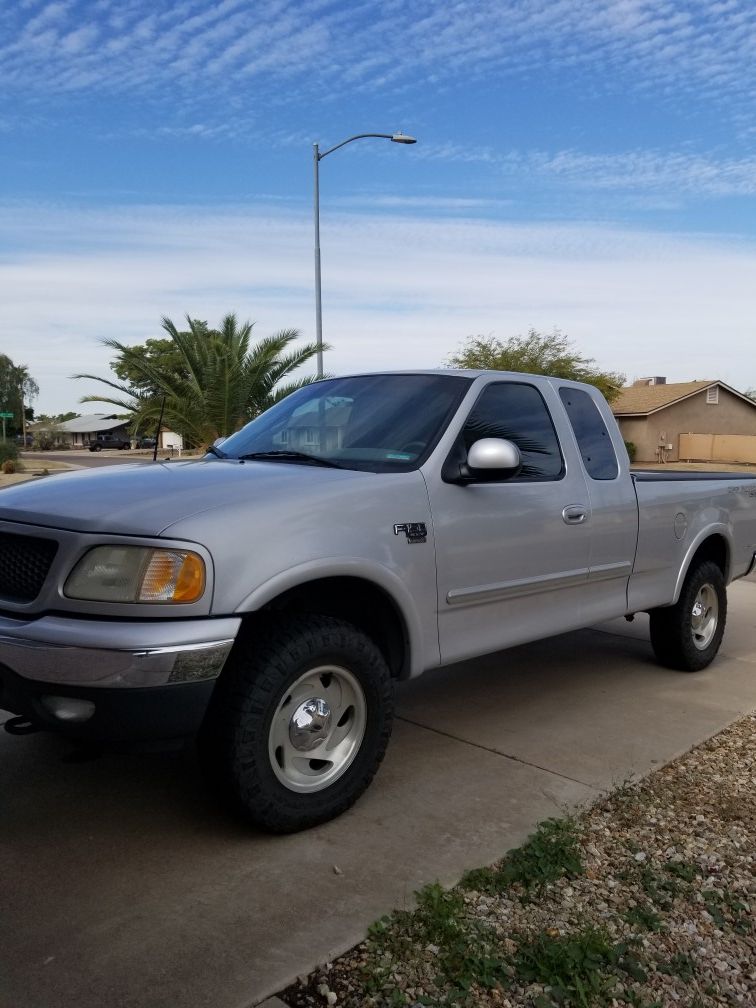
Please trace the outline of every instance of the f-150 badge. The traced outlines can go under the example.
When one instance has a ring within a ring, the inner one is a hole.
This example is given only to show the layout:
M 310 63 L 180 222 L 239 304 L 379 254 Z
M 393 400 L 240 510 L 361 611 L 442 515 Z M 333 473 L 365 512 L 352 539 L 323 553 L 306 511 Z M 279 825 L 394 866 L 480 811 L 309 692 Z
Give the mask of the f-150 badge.
M 427 538 L 427 531 L 426 524 L 421 522 L 409 522 L 407 523 L 394 524 L 393 529 L 395 535 L 399 535 L 403 531 L 406 535 L 407 540 L 409 544 L 421 543 L 425 543 Z

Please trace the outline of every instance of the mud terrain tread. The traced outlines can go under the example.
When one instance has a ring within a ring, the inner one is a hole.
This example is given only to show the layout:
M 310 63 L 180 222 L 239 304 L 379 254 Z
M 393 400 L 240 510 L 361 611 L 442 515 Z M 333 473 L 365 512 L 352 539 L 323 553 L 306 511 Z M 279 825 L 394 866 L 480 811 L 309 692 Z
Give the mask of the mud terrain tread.
M 660 664 L 679 671 L 692 672 L 700 671 L 711 663 L 718 652 L 725 629 L 727 613 L 727 597 L 723 573 L 717 564 L 711 561 L 704 561 L 691 569 L 686 576 L 678 601 L 675 605 L 651 610 L 649 626 L 652 646 L 656 657 Z M 711 584 L 717 593 L 719 604 L 718 624 L 714 637 L 706 649 L 698 650 L 693 642 L 690 617 L 698 590 L 706 583 Z
M 206 770 L 222 798 L 242 817 L 275 833 L 293 832 L 330 819 L 347 810 L 370 784 L 383 758 L 390 737 L 393 717 L 393 684 L 385 660 L 374 642 L 351 624 L 331 617 L 314 614 L 299 614 L 272 622 L 261 637 L 251 636 L 234 651 L 221 678 L 200 737 L 200 753 Z M 346 665 L 358 678 L 365 692 L 367 711 L 365 738 L 355 760 L 342 777 L 320 792 L 304 794 L 290 791 L 279 782 L 270 766 L 267 745 L 269 721 L 285 688 L 305 670 L 308 663 L 317 664 L 331 660 Z

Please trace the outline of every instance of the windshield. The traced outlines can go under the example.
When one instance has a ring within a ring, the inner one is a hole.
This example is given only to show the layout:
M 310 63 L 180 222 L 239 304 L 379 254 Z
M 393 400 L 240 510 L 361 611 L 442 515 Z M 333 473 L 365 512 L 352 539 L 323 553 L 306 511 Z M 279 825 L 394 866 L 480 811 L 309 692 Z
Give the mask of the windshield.
M 458 375 L 398 374 L 379 374 L 318 381 L 294 392 L 223 442 L 221 452 L 229 458 L 253 457 L 258 459 L 305 464 L 333 464 L 339 467 L 379 472 L 409 470 L 421 465 L 435 445 L 469 385 L 470 379 Z

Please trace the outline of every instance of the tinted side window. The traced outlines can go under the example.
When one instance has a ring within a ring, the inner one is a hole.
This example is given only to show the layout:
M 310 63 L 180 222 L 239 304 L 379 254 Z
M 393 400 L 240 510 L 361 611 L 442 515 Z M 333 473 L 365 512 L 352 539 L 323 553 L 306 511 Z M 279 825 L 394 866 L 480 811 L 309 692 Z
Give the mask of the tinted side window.
M 533 385 L 507 382 L 487 386 L 470 413 L 462 433 L 466 451 L 478 439 L 490 437 L 507 439 L 516 444 L 521 454 L 522 468 L 514 481 L 538 481 L 559 479 L 563 473 L 563 461 L 556 433 L 548 410 L 540 394 Z
M 595 403 L 589 394 L 579 389 L 563 387 L 559 393 L 574 432 L 585 468 L 589 476 L 595 480 L 610 480 L 616 478 L 619 472 L 618 462 L 607 428 Z

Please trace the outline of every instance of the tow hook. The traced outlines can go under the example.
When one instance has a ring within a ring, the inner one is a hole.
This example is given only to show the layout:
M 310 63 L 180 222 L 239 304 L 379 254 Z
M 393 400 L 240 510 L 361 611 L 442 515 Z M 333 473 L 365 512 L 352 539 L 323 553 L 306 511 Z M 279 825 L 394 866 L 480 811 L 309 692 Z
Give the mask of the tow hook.
M 23 716 L 15 716 L 4 722 L 3 727 L 7 733 L 18 736 L 36 733 L 42 730 L 40 726 Z

